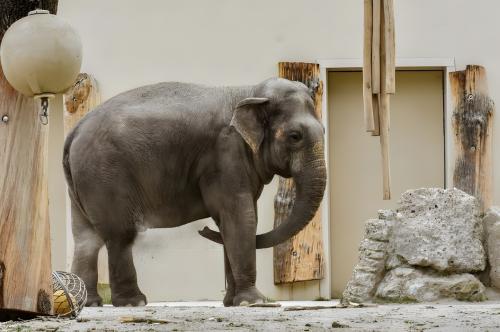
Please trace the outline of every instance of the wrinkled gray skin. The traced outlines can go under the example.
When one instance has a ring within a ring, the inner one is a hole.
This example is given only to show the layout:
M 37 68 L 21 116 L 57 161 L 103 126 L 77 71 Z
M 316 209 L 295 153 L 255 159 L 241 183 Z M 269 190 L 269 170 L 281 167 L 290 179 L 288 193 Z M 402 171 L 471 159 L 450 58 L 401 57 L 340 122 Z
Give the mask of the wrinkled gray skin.
M 101 105 L 86 116 L 68 136 L 65 145 L 63 162 L 72 203 L 73 227 L 75 250 L 72 270 L 86 282 L 88 293 L 88 305 L 102 305 L 102 300 L 96 292 L 98 251 L 104 244 L 108 252 L 112 302 L 114 306 L 144 305 L 147 299 L 138 287 L 132 255 L 132 246 L 138 231 L 148 228 L 174 227 L 211 216 L 219 228 L 220 234 L 206 228 L 201 234 L 224 245 L 227 292 L 223 302 L 227 306 L 261 302 L 266 299 L 256 288 L 256 248 L 271 247 L 293 236 L 309 222 L 318 208 L 324 192 L 326 177 L 323 143 L 324 130 L 314 111 L 310 93 L 304 84 L 281 79 L 269 79 L 253 87 L 217 88 L 181 83 L 162 83 L 143 87 L 120 94 Z M 275 174 L 294 178 L 297 188 L 296 202 L 288 220 L 274 230 L 256 237 L 257 217 L 256 202 L 265 184 L 269 183 Z

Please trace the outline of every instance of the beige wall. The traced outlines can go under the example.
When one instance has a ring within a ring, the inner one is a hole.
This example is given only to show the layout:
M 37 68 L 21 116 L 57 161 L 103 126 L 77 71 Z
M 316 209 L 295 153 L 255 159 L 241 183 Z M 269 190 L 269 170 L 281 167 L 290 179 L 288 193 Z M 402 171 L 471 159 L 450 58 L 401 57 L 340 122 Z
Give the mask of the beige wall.
M 278 61 L 288 60 L 307 61 L 337 58 L 360 58 L 362 54 L 362 0 L 213 0 L 209 1 L 175 0 L 59 0 L 59 14 L 68 20 L 80 33 L 84 46 L 83 70 L 94 75 L 100 83 L 104 101 L 119 92 L 141 85 L 161 81 L 177 80 L 222 85 L 253 84 L 276 74 Z M 488 70 L 492 95 L 495 100 L 500 100 L 500 44 L 494 42 L 497 38 L 496 15 L 500 9 L 500 2 L 493 0 L 474 0 L 474 11 L 482 15 L 470 15 L 472 1 L 458 0 L 397 0 L 396 5 L 397 57 L 455 57 L 459 69 L 470 63 L 483 64 Z M 220 248 L 201 239 L 196 233 L 204 222 L 198 222 L 178 229 L 150 231 L 140 237 L 135 254 L 141 285 L 152 300 L 179 299 L 222 298 L 223 276 L 222 252 Z M 272 251 L 268 249 L 258 252 L 258 283 L 262 291 L 271 297 L 287 299 L 292 297 L 313 298 L 320 294 L 318 283 L 296 286 L 293 292 L 287 287 L 274 287 L 272 280 Z M 259 232 L 272 228 L 272 200 L 276 187 L 274 183 L 266 188 L 259 202 Z M 495 181 L 495 202 L 500 205 L 500 181 Z M 496 151 L 494 159 L 496 169 L 500 164 L 500 153 Z M 496 133 L 500 128 L 500 116 L 495 121 Z M 500 144 L 497 134 L 494 138 L 497 148 Z

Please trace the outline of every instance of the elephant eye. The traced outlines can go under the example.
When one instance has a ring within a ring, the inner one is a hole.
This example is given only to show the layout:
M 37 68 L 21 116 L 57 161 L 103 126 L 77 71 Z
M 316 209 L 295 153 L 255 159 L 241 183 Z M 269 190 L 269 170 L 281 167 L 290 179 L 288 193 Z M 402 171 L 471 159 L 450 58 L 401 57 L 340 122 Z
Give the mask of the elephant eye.
M 302 134 L 300 132 L 294 131 L 288 135 L 288 136 L 291 142 L 295 143 L 299 142 L 302 138 Z

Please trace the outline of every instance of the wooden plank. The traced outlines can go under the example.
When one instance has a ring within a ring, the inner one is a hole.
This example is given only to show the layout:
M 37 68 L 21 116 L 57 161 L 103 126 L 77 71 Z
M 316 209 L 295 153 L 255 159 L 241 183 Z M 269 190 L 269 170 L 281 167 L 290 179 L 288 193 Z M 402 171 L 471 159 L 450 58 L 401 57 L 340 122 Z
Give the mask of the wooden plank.
M 386 33 L 381 33 L 380 50 L 380 62 L 381 84 L 381 91 L 379 97 L 379 115 L 380 137 L 382 164 L 383 188 L 383 199 L 388 201 L 391 197 L 391 193 L 390 186 L 391 182 L 390 173 L 390 149 L 389 142 L 390 120 L 390 96 L 386 90 L 386 85 L 385 83 L 387 79 L 386 75 L 387 73 L 388 54 L 391 51 L 385 48 L 392 45 L 386 44 Z M 385 19 L 384 8 L 382 9 L 381 22 L 381 31 L 387 32 Z
M 364 36 L 363 59 L 363 89 L 364 111 L 364 116 L 365 130 L 368 132 L 375 132 L 375 127 L 373 110 L 372 79 L 372 62 L 371 64 L 373 24 L 372 23 L 373 15 L 372 0 L 364 0 Z
M 64 116 L 64 130 L 65 136 L 72 130 L 78 121 L 86 115 L 90 111 L 100 104 L 101 100 L 97 83 L 94 77 L 86 73 L 80 73 L 77 78 L 74 84 L 64 95 L 64 103 L 65 107 Z
M 454 72 L 449 74 L 453 105 L 454 109 L 452 122 L 455 135 L 455 141 L 456 157 L 454 175 L 454 186 L 478 198 L 483 212 L 492 205 L 492 131 L 494 108 L 494 104 L 488 93 L 486 73 L 484 67 L 475 65 L 468 65 L 465 71 Z
M 372 90 L 374 94 L 378 94 L 381 90 L 380 71 L 380 50 L 381 44 L 380 40 L 381 36 L 381 0 L 373 0 L 373 4 L 372 8 L 373 12 L 372 27 Z
M 383 0 L 383 25 L 384 45 L 385 54 L 384 63 L 385 76 L 383 81 L 381 81 L 381 84 L 384 84 L 384 92 L 390 94 L 395 94 L 395 42 L 394 11 L 394 7 L 393 0 Z
M 315 216 L 308 225 L 299 233 L 287 241 L 275 247 L 274 248 L 274 284 L 321 279 L 324 277 L 324 256 L 322 236 L 321 215 L 320 208 Z M 279 64 L 279 76 L 285 78 L 302 82 L 310 87 L 314 89 L 315 110 L 318 117 L 321 117 L 321 107 L 323 89 L 323 85 L 319 78 L 320 76 L 319 65 L 307 63 L 294 63 L 284 62 Z M 275 197 L 275 216 L 274 227 L 276 227 L 286 219 L 292 210 L 295 199 L 295 186 L 292 179 L 285 179 L 280 177 L 279 182 L 278 191 Z
M 52 309 L 51 254 L 48 208 L 47 164 L 49 126 L 44 126 L 40 123 L 38 115 L 40 100 L 35 104 L 34 100 L 18 94 L 7 82 L 0 65 L 0 117 L 7 116 L 9 121 L 0 122 L 0 297 L 0 320 L 24 318 L 29 318 L 35 315 L 50 314 Z M 37 2 L 26 0 L 0 1 L 0 40 L 11 24 L 23 17 L 30 11 L 39 7 L 50 10 L 54 15 L 57 10 L 58 0 L 48 0 Z

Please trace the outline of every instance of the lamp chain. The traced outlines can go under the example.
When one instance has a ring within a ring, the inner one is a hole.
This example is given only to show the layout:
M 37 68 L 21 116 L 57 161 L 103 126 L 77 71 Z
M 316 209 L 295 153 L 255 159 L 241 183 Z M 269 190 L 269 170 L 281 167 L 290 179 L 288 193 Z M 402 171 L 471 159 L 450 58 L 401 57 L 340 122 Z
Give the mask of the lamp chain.
M 49 101 L 48 97 L 41 97 L 41 103 L 40 120 L 43 125 L 47 125 L 48 123 L 48 113 Z

